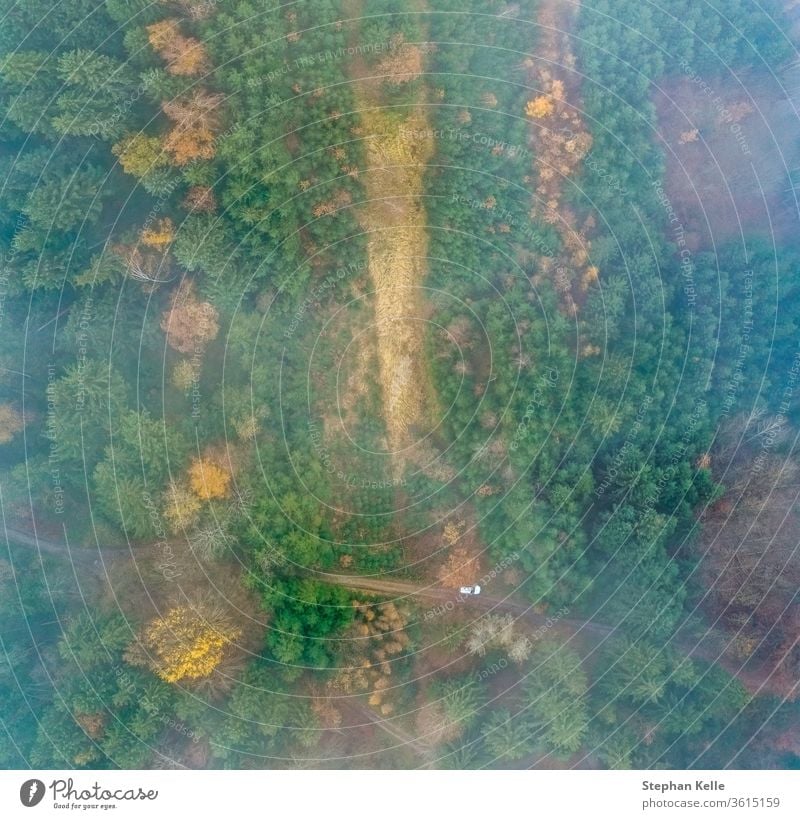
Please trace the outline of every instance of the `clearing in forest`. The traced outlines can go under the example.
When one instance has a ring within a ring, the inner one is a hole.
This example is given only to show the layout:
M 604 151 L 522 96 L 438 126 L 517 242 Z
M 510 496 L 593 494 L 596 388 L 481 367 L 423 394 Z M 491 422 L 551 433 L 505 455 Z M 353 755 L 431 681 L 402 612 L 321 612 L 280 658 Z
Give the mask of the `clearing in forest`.
M 416 80 L 422 72 L 423 48 L 397 39 L 384 57 L 373 66 L 357 59 L 350 65 L 360 117 L 360 132 L 365 141 L 365 166 L 362 179 L 367 199 L 358 216 L 368 236 L 367 249 L 369 275 L 373 286 L 379 372 L 388 449 L 393 455 L 393 469 L 398 475 L 411 457 L 416 431 L 430 415 L 431 386 L 424 355 L 425 314 L 421 288 L 427 272 L 427 247 L 426 214 L 423 204 L 423 180 L 426 164 L 433 153 L 433 136 L 425 108 L 425 90 L 422 84 L 406 97 L 402 105 L 387 105 L 386 90 L 395 90 Z

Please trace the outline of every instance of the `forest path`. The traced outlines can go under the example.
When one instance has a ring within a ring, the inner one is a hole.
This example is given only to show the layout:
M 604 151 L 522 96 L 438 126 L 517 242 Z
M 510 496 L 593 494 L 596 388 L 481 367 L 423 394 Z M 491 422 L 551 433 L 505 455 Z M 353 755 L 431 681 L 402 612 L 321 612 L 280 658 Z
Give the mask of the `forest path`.
M 403 581 L 383 580 L 367 576 L 343 574 L 317 574 L 316 580 L 347 588 L 392 596 L 394 601 L 405 598 L 419 605 L 422 600 L 436 601 L 439 605 L 430 609 L 433 615 L 452 611 L 458 606 L 467 606 L 494 615 L 511 614 L 519 625 L 526 625 L 536 630 L 538 636 L 557 637 L 567 642 L 584 657 L 594 652 L 609 639 L 627 636 L 622 625 L 605 623 L 592 620 L 553 616 L 536 612 L 530 604 L 514 600 L 509 596 L 499 597 L 482 593 L 476 596 L 465 596 L 452 589 Z M 689 658 L 714 663 L 724 657 L 730 642 L 730 636 L 712 627 L 683 624 L 667 642 L 671 647 Z M 767 668 L 749 668 L 745 675 L 740 671 L 736 674 L 748 688 L 767 687 L 770 675 Z
M 358 215 L 367 236 L 368 269 L 373 288 L 380 382 L 388 449 L 392 453 L 394 474 L 400 474 L 406 461 L 411 460 L 412 431 L 430 416 L 433 390 L 424 355 L 425 310 L 420 288 L 427 274 L 427 219 L 423 201 L 423 176 L 435 146 L 427 114 L 425 85 L 410 86 L 402 104 L 387 103 L 387 92 L 397 91 L 420 78 L 424 64 L 421 46 L 396 41 L 376 65 L 369 66 L 359 50 L 348 66 L 365 142 L 365 166 L 362 178 L 367 198 Z M 369 8 L 360 0 L 350 0 L 345 6 L 354 21 Z M 351 45 L 358 47 L 359 43 L 353 38 Z
M 534 611 L 531 605 L 513 600 L 509 597 L 495 597 L 484 593 L 474 596 L 460 595 L 457 590 L 439 586 L 423 585 L 404 581 L 382 580 L 366 576 L 342 574 L 319 574 L 316 579 L 339 586 L 376 593 L 411 599 L 418 604 L 422 598 L 439 602 L 449 611 L 458 605 L 485 610 L 493 614 L 510 614 L 520 621 L 537 628 L 552 629 L 564 636 L 568 634 L 590 633 L 605 640 L 616 632 L 616 627 L 590 621 L 551 617 Z
M 83 568 L 88 568 L 100 565 L 100 559 L 102 555 L 108 553 L 119 556 L 125 554 L 130 555 L 136 551 L 152 550 L 152 546 L 102 546 L 96 549 L 88 548 L 83 546 L 71 547 L 64 541 L 55 541 L 38 535 L 29 531 L 6 525 L 2 528 L 6 542 L 30 547 L 38 552 L 63 557 L 67 556 L 74 565 L 79 565 Z
M 356 575 L 314 573 L 318 581 L 351 589 L 408 599 L 418 605 L 422 600 L 436 601 L 446 611 L 452 611 L 456 606 L 463 605 L 493 614 L 511 614 L 519 624 L 524 623 L 545 635 L 566 639 L 588 654 L 610 638 L 624 635 L 625 631 L 617 626 L 591 620 L 552 617 L 535 612 L 529 604 L 506 597 L 496 597 L 483 593 L 477 596 L 467 597 L 450 588 Z M 107 576 L 109 559 L 153 555 L 156 545 L 102 546 L 98 548 L 70 547 L 65 543 L 37 536 L 29 531 L 5 525 L 3 531 L 6 541 L 32 547 L 39 552 L 69 558 L 76 572 L 80 571 L 82 577 Z M 668 641 L 674 648 L 691 658 L 714 663 L 724 657 L 731 637 L 713 628 L 701 628 L 699 634 L 689 629 L 681 629 Z M 772 674 L 768 667 L 731 669 L 749 691 L 771 691 Z

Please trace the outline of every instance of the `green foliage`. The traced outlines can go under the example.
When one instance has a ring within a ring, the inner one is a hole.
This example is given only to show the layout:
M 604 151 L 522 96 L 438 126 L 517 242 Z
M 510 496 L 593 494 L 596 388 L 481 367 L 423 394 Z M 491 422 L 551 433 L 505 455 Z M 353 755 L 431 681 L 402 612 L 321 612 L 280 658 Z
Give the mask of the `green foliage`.
M 511 714 L 508 710 L 503 709 L 493 712 L 481 727 L 487 752 L 496 764 L 520 759 L 532 753 L 535 748 L 535 737 L 527 720 Z
M 265 602 L 273 611 L 267 641 L 269 649 L 278 662 L 287 666 L 301 665 L 319 668 L 329 667 L 338 651 L 336 639 L 353 620 L 354 614 L 350 594 L 344 589 L 307 579 L 301 580 L 288 579 L 279 581 L 265 594 Z
M 459 727 L 459 731 L 463 733 L 476 723 L 480 716 L 481 709 L 485 701 L 485 693 L 477 682 L 471 677 L 465 680 L 457 678 L 450 679 L 432 686 L 431 696 L 439 700 L 444 711 L 447 721 Z
M 525 689 L 529 704 L 526 718 L 531 730 L 548 750 L 558 755 L 566 756 L 578 750 L 581 746 L 587 730 L 589 716 L 587 702 L 588 681 L 578 656 L 571 650 L 546 642 L 538 644 L 532 658 L 532 663 Z

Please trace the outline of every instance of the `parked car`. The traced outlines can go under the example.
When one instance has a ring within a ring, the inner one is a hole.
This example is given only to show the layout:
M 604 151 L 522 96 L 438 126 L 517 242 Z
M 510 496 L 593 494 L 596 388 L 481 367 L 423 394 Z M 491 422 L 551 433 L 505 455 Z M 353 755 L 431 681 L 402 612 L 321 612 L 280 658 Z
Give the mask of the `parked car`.
M 473 585 L 471 586 L 462 586 L 459 590 L 460 594 L 465 595 L 479 595 L 481 592 L 481 585 Z

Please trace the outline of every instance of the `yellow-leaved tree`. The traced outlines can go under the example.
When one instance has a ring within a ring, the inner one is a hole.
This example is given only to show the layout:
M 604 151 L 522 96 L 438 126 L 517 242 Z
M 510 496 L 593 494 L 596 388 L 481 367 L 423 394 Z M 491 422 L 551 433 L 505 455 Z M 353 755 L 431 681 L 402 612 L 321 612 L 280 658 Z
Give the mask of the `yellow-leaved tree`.
M 140 240 L 145 246 L 153 248 L 157 250 L 164 251 L 173 241 L 175 234 L 175 229 L 172 220 L 168 217 L 157 220 L 155 225 L 143 229 L 140 234 Z
M 190 486 L 194 493 L 203 500 L 210 500 L 228 496 L 231 477 L 230 473 L 208 458 L 198 458 L 193 461 L 189 471 Z
M 132 665 L 145 665 L 164 681 L 170 683 L 207 678 L 222 662 L 229 646 L 242 635 L 241 629 L 231 623 L 224 613 L 203 607 L 199 609 L 186 605 L 178 605 L 169 610 L 166 614 L 151 621 L 141 632 L 137 641 L 126 652 L 126 658 Z
M 551 98 L 545 95 L 541 95 L 529 101 L 526 106 L 526 113 L 528 117 L 535 118 L 542 118 L 550 115 L 554 109 L 554 104 Z
M 126 136 L 112 146 L 112 153 L 117 156 L 122 167 L 125 172 L 139 178 L 143 177 L 152 172 L 169 164 L 169 157 L 165 152 L 158 137 L 151 136 L 141 133 Z

